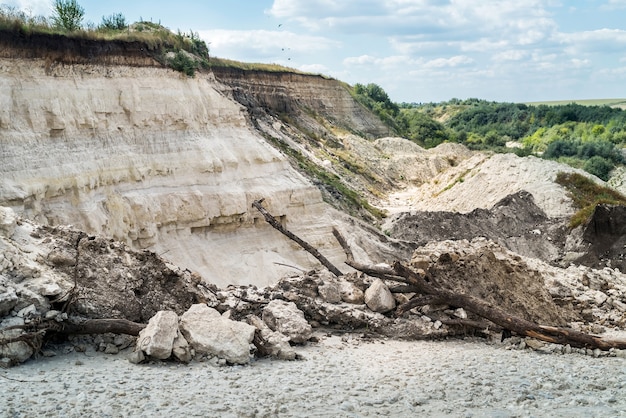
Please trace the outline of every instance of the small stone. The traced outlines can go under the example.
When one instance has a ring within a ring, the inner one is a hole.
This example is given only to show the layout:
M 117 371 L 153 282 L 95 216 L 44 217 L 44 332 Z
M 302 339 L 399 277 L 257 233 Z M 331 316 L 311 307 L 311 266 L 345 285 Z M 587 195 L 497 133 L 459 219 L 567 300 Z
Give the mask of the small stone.
M 615 352 L 615 356 L 621 358 L 626 358 L 626 350 L 620 349 L 616 349 Z
M 389 289 L 382 280 L 376 278 L 365 292 L 365 302 L 369 309 L 375 312 L 383 313 L 388 312 L 394 309 L 396 305 L 395 300 Z
M 298 343 L 305 343 L 311 337 L 312 329 L 306 320 L 303 313 L 294 302 L 287 302 L 280 300 L 272 300 L 264 309 L 262 315 L 262 319 L 273 331 L 277 331 L 289 338 L 291 342 Z
M 115 344 L 109 343 L 108 343 L 105 348 L 104 352 L 106 353 L 104 354 L 117 354 L 119 353 L 119 349 L 118 348 Z
M 347 303 L 356 304 L 364 304 L 364 293 L 358 286 L 351 282 L 345 281 L 340 281 L 340 292 L 342 300 Z
M 344 411 L 351 412 L 355 410 L 354 406 L 352 403 L 348 402 L 344 402 L 340 405 L 340 409 Z
M 524 341 L 526 341 L 526 346 L 527 346 L 534 350 L 537 350 L 545 346 L 545 343 L 536 339 L 528 338 Z
M 146 360 L 143 351 L 139 349 L 135 349 L 128 357 L 128 361 L 131 363 L 135 364 L 139 364 Z
M 455 316 L 461 319 L 467 319 L 467 315 L 466 311 L 462 308 L 459 308 L 454 311 L 454 316 Z
M 85 352 L 87 350 L 87 346 L 84 344 L 78 344 L 74 345 L 74 350 L 77 352 Z
M 434 325 L 434 328 L 438 330 L 439 329 L 443 326 L 442 322 L 438 320 L 436 322 L 435 320 L 433 327 Z

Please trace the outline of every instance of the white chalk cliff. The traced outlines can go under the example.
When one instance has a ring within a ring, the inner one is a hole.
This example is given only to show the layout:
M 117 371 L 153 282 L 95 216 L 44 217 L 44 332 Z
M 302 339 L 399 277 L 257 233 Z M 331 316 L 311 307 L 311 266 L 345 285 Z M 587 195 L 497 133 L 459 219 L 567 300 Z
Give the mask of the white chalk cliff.
M 53 64 L 43 59 L 0 59 L 0 205 L 11 207 L 19 214 L 47 225 L 72 224 L 94 234 L 102 234 L 141 248 L 153 250 L 174 263 L 200 273 L 205 279 L 218 285 L 251 283 L 262 285 L 276 280 L 291 269 L 275 263 L 284 263 L 307 269 L 316 264 L 315 260 L 266 224 L 250 204 L 256 199 L 265 198 L 268 209 L 291 229 L 324 252 L 333 262 L 340 263 L 344 256 L 330 233 L 337 213 L 322 200 L 319 190 L 296 170 L 247 123 L 243 107 L 222 93 L 226 89 L 207 72 L 190 79 L 165 68 L 76 64 Z

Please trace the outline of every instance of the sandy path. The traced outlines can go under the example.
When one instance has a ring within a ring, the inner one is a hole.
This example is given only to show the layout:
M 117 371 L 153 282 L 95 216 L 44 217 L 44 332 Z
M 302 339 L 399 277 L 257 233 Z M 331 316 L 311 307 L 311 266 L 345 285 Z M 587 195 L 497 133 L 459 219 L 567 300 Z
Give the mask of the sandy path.
M 123 354 L 115 355 L 73 353 L 29 362 L 13 369 L 1 371 L 1 417 L 57 416 L 72 417 L 98 416 L 103 417 L 135 416 L 156 417 L 187 416 L 218 417 L 293 417 L 426 416 L 485 417 L 564 416 L 573 417 L 626 417 L 626 359 L 614 357 L 595 358 L 578 354 L 563 355 L 511 350 L 481 341 L 400 342 L 396 341 L 344 342 L 338 336 L 298 349 L 306 360 L 296 361 L 257 360 L 246 366 L 220 367 L 208 362 L 185 365 L 170 363 L 131 365 Z M 24 384 L 10 379 L 28 380 Z

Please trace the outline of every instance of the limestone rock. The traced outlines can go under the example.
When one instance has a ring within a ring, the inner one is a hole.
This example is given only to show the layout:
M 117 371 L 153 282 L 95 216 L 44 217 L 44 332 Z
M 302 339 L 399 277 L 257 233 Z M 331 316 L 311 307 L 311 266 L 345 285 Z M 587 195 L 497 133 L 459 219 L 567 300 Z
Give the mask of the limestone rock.
M 194 304 L 180 317 L 180 329 L 187 342 L 199 353 L 206 353 L 215 355 L 233 364 L 244 364 L 249 362 L 250 356 L 250 344 L 254 339 L 255 327 L 244 323 L 230 320 L 221 316 L 218 311 L 203 304 Z
M 40 277 L 34 278 L 28 281 L 26 287 L 38 295 L 50 297 L 52 299 L 57 296 L 68 293 L 73 288 L 73 284 L 66 280 L 64 280 L 58 277 L 53 277 L 50 275 L 45 275 Z
M 365 292 L 364 299 L 366 304 L 372 311 L 382 313 L 388 312 L 395 308 L 396 304 L 392 294 L 386 285 L 379 279 L 375 279 L 368 289 Z
M 76 261 L 76 256 L 67 249 L 63 248 L 55 248 L 47 255 L 47 261 L 55 266 L 74 266 Z
M 324 301 L 335 304 L 342 302 L 341 288 L 340 284 L 336 281 L 331 279 L 332 280 L 325 280 L 323 284 L 318 287 L 319 294 Z
M 358 304 L 360 305 L 364 303 L 364 292 L 357 286 L 353 283 L 348 281 L 340 281 L 340 292 L 342 300 L 345 302 L 353 304 Z
M 285 360 L 293 360 L 297 357 L 295 351 L 289 343 L 289 338 L 280 332 L 272 331 L 262 319 L 252 314 L 248 319 L 249 323 L 257 328 L 257 333 L 256 331 L 254 342 L 260 356 L 270 356 Z
M 139 364 L 143 362 L 145 360 L 145 356 L 142 350 L 141 350 L 137 348 L 128 356 L 128 361 L 131 363 L 135 364 Z
M 0 284 L 0 315 L 4 315 L 16 306 L 18 299 L 17 295 L 13 287 L 6 286 L 6 287 Z
M 192 360 L 191 348 L 179 329 L 177 329 L 177 333 L 176 337 L 173 342 L 172 347 L 172 353 L 175 358 L 182 362 L 187 363 Z
M 4 359 L 4 358 L 8 359 L 8 364 L 14 365 L 25 361 L 31 357 L 34 353 L 33 348 L 25 342 L 20 341 L 1 345 L 0 346 L 0 358 Z M 11 326 L 23 325 L 25 321 L 21 318 L 14 317 L 3 320 L 0 324 L 0 330 Z M 7 339 L 20 336 L 23 332 L 19 329 L 13 329 L 0 332 L 0 339 Z
M 302 311 L 292 302 L 287 302 L 280 300 L 273 300 L 264 308 L 262 316 L 263 320 L 272 330 L 280 332 L 288 337 L 293 343 L 304 343 L 311 337 L 312 329 L 306 320 Z
M 178 334 L 178 317 L 174 311 L 160 311 L 150 319 L 148 325 L 139 333 L 138 344 L 139 348 L 147 355 L 157 359 L 166 359 L 170 357 L 172 352 L 173 343 Z
M 0 234 L 10 238 L 14 232 L 16 227 L 17 219 L 16 215 L 12 209 L 5 207 L 0 207 Z

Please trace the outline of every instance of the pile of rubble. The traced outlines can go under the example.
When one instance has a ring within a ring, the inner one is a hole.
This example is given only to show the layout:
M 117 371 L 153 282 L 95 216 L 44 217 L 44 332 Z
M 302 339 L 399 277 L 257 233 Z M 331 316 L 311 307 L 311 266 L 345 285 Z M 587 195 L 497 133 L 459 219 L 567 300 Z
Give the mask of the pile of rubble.
M 415 290 L 401 283 L 371 277 L 358 271 L 337 277 L 326 270 L 311 271 L 282 279 L 270 287 L 232 286 L 222 289 L 203 281 L 199 276 L 170 264 L 148 251 L 133 251 L 123 244 L 65 227 L 47 228 L 19 219 L 8 208 L 0 211 L 0 338 L 0 356 L 4 365 L 16 364 L 47 350 L 41 343 L 56 332 L 70 342 L 70 350 L 85 351 L 91 344 L 96 350 L 114 353 L 135 346 L 129 359 L 137 363 L 147 360 L 173 358 L 184 362 L 208 357 L 225 364 L 244 364 L 255 356 L 271 356 L 283 359 L 296 359 L 294 345 L 315 341 L 315 330 L 345 333 L 354 332 L 363 337 L 382 336 L 405 339 L 433 339 L 471 334 L 493 337 L 502 330 L 493 325 L 480 329 L 455 320 L 483 320 L 456 306 L 423 305 L 398 315 L 396 309 L 416 296 Z M 414 268 L 426 271 L 439 287 L 474 296 L 515 315 L 541 324 L 572 327 L 581 331 L 598 333 L 625 329 L 626 321 L 626 276 L 617 270 L 572 266 L 566 269 L 551 266 L 536 259 L 524 258 L 487 239 L 432 242 L 417 249 L 409 263 Z M 89 337 L 64 335 L 61 331 L 65 324 L 78 324 L 93 318 L 123 319 L 138 325 L 137 338 L 106 333 Z

